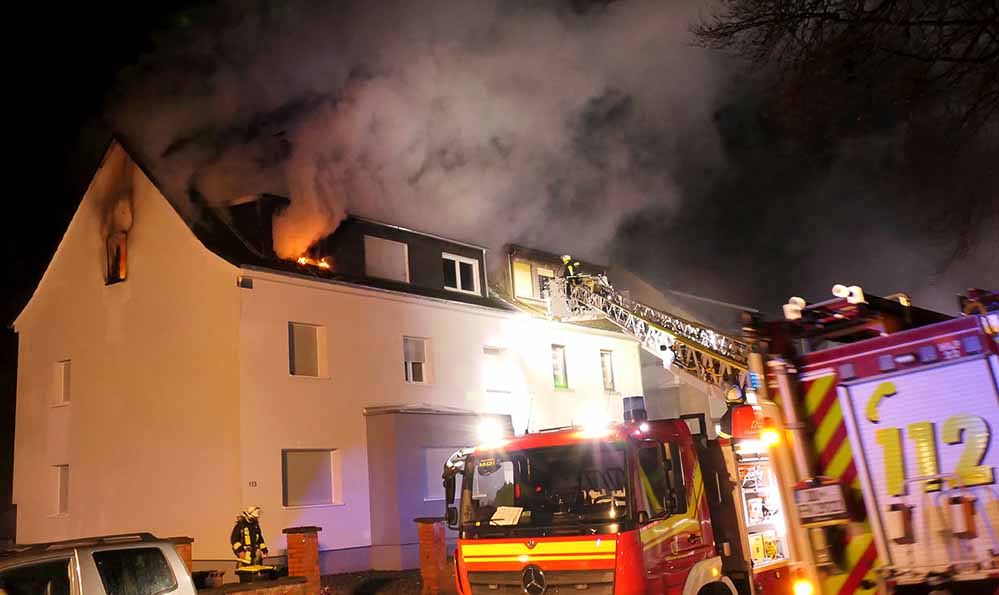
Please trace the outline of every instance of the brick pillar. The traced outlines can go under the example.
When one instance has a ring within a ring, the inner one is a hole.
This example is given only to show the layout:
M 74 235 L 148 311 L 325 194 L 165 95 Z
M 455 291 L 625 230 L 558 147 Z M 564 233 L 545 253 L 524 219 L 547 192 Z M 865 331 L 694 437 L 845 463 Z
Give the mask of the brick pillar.
M 193 538 L 187 537 L 174 537 L 169 539 L 173 544 L 176 551 L 187 568 L 189 573 L 193 571 L 193 561 L 192 550 Z
M 423 517 L 414 519 L 418 525 L 418 532 L 420 563 L 420 571 L 423 585 L 421 595 L 439 595 L 443 582 L 447 577 L 445 519 L 441 517 Z
M 319 563 L 318 532 L 323 530 L 319 527 L 311 526 L 284 528 L 283 533 L 287 535 L 288 570 L 289 576 L 304 577 L 306 581 L 306 595 L 319 595 L 321 587 L 321 579 Z

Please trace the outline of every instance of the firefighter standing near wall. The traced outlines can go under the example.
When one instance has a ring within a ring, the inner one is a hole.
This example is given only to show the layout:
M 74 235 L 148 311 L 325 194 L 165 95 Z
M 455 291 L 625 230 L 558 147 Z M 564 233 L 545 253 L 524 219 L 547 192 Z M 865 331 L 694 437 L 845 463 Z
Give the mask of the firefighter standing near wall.
M 259 506 L 251 506 L 242 512 L 237 518 L 231 534 L 230 540 L 233 550 L 239 561 L 238 567 L 257 565 L 262 565 L 264 556 L 269 552 L 267 546 L 264 541 L 259 524 L 260 510 Z

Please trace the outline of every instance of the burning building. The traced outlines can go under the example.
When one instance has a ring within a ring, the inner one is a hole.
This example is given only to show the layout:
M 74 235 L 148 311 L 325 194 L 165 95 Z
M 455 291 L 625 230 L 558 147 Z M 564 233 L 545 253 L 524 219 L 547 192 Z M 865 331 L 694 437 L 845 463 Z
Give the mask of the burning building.
M 15 466 L 18 542 L 31 542 L 141 530 L 194 537 L 197 564 L 214 568 L 232 558 L 228 538 L 232 515 L 249 504 L 262 506 L 266 541 L 278 555 L 284 544 L 283 527 L 313 525 L 326 529 L 319 534 L 323 571 L 417 566 L 415 517 L 442 514 L 442 462 L 457 448 L 477 442 L 476 430 L 483 418 L 493 418 L 515 433 L 575 423 L 591 413 L 620 418 L 621 396 L 643 392 L 638 344 L 604 325 L 559 324 L 543 317 L 539 289 L 554 271 L 544 255 L 513 251 L 506 270 L 487 270 L 484 248 L 379 222 L 352 217 L 295 260 L 275 257 L 271 221 L 288 204 L 281 196 L 251 196 L 186 223 L 152 177 L 117 142 L 110 147 L 31 300 L 14 323 L 20 338 Z

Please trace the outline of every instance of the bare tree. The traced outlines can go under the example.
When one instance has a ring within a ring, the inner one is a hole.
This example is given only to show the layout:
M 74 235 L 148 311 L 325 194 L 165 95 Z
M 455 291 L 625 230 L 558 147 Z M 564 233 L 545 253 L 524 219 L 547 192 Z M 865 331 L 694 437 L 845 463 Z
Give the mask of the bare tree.
M 854 97 L 866 95 L 867 108 L 876 110 L 887 107 L 908 112 L 928 110 L 944 115 L 950 124 L 979 131 L 999 112 L 999 0 L 721 0 L 720 9 L 694 27 L 694 35 L 703 46 L 733 50 L 761 65 L 780 65 L 786 90 L 794 97 L 796 91 L 819 88 L 825 97 L 833 84 L 848 85 Z

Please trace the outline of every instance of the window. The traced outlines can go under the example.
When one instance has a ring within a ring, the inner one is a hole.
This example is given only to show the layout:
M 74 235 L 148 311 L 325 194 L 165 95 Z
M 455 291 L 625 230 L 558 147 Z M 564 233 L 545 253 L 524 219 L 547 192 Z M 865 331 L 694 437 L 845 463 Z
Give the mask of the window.
M 514 371 L 510 355 L 506 349 L 486 346 L 483 350 L 485 358 L 484 367 L 484 388 L 488 392 L 511 393 L 513 388 Z
M 106 593 L 113 594 L 142 595 L 156 595 L 174 590 L 177 586 L 176 580 L 161 550 L 154 547 L 138 548 L 120 549 L 94 552 L 92 555 Z
M 541 267 L 537 267 L 536 271 L 537 273 L 537 296 L 539 299 L 543 299 L 549 291 L 549 285 L 551 281 L 555 277 L 555 273 L 553 270 Z
M 637 502 L 639 512 L 644 511 L 651 520 L 666 515 L 668 508 L 668 479 L 665 461 L 665 450 L 659 442 L 654 444 L 644 445 L 638 449 L 638 475 L 639 485 Z
M 682 460 L 680 455 L 679 448 L 674 442 L 667 445 L 666 454 L 669 462 L 667 471 L 668 475 L 668 487 L 671 491 L 672 500 L 670 508 L 670 514 L 680 514 L 685 513 L 687 509 L 686 492 L 686 485 L 684 481 L 684 474 Z
M 532 298 L 536 297 L 534 289 L 532 265 L 527 262 L 515 260 L 513 264 L 514 283 L 515 297 Z
M 365 274 L 370 277 L 376 277 L 409 283 L 408 247 L 405 243 L 364 235 L 365 264 Z
M 565 346 L 552 344 L 552 367 L 553 371 L 554 387 L 558 389 L 567 389 L 568 385 L 566 365 Z
M 70 595 L 71 591 L 70 574 L 70 562 L 68 558 L 54 560 L 49 560 L 39 563 L 22 565 L 0 571 L 0 590 L 10 595 L 35 595 L 39 594 L 56 595 Z
M 70 360 L 65 360 L 56 363 L 55 370 L 55 386 L 53 402 L 54 405 L 61 405 L 68 404 L 71 399 L 71 385 L 70 381 L 71 377 L 70 372 L 71 368 L 71 364 Z
M 445 463 L 460 447 L 435 447 L 424 449 L 426 488 L 424 500 L 443 500 L 445 496 L 442 475 Z
M 107 268 L 106 283 L 111 284 L 126 280 L 127 274 L 127 232 L 119 231 L 110 235 L 107 240 Z
M 425 383 L 429 382 L 429 366 L 427 354 L 427 347 L 428 341 L 422 338 L 408 337 L 403 337 L 404 357 L 404 373 L 406 382 L 413 383 Z
M 606 350 L 601 350 L 600 353 L 601 366 L 604 390 L 610 392 L 616 391 L 613 368 L 613 360 L 612 351 Z
M 340 502 L 339 493 L 340 462 L 338 451 L 330 449 L 309 449 L 307 450 L 286 450 L 282 452 L 283 494 L 283 504 L 287 507 L 317 506 L 334 504 Z
M 55 483 L 54 514 L 61 515 L 69 514 L 69 465 L 57 465 L 53 467 L 55 479 Z
M 289 322 L 288 326 L 289 344 L 289 374 L 296 376 L 321 377 L 324 369 L 325 359 L 325 329 L 320 326 Z
M 555 276 L 555 272 L 551 269 L 536 265 L 526 261 L 513 260 L 514 293 L 517 298 L 543 299 L 548 290 L 549 283 Z
M 444 286 L 449 290 L 480 295 L 479 282 L 478 261 L 470 258 L 444 253 L 443 260 Z

